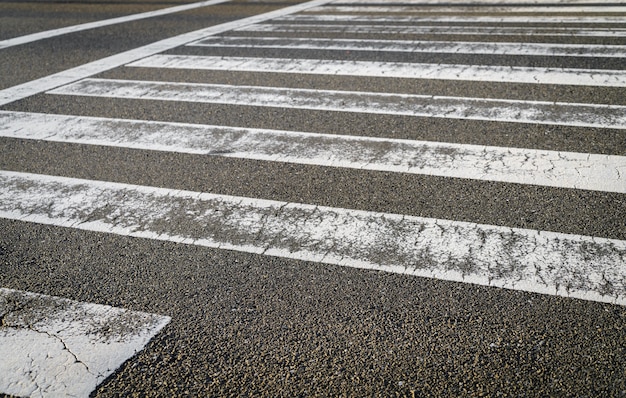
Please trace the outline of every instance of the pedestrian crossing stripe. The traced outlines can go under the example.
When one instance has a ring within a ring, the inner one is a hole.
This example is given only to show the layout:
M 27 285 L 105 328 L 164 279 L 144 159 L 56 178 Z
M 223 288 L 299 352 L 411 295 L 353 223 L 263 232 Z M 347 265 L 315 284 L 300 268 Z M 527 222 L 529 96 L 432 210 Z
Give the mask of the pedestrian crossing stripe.
M 321 75 L 443 80 L 508 83 L 609 87 L 626 87 L 626 72 L 621 70 L 609 70 L 566 68 L 523 67 L 492 65 L 436 64 L 428 63 L 386 62 L 344 60 L 240 57 L 232 57 L 162 54 L 158 54 L 133 62 L 126 66 L 137 67 L 165 68 L 199 70 L 217 70 L 274 73 L 316 74 Z
M 177 242 L 228 250 L 404 274 L 626 305 L 626 241 L 620 240 L 385 213 L 259 199 L 26 173 L 2 171 L 0 175 L 0 217 L 17 220 L 137 237 Z
M 421 141 L 259 129 L 163 122 L 0 111 L 0 136 L 7 137 L 164 151 L 282 162 L 450 177 L 612 192 L 626 193 L 626 156 L 579 153 Z
M 346 112 L 487 121 L 619 129 L 626 129 L 626 106 L 620 105 L 589 104 L 460 97 L 326 90 L 211 84 L 88 78 L 50 91 L 49 94 L 112 98 L 196 102 L 203 103 L 303 109 L 336 112 Z
M 624 23 L 626 18 L 622 16 L 590 15 L 552 15 L 548 16 L 540 15 L 521 16 L 511 15 L 474 15 L 470 17 L 461 15 L 405 15 L 389 14 L 385 15 L 349 14 L 306 13 L 306 12 L 281 16 L 272 19 L 272 21 L 281 22 L 355 22 L 396 23 L 416 23 L 421 24 L 431 22 L 442 24 L 449 23 L 486 24 L 484 23 L 521 24 L 541 23 L 546 24 L 583 24 L 613 24 Z M 453 25 L 441 27 L 450 29 Z M 554 27 L 557 31 L 560 27 Z M 544 27 L 548 29 L 553 27 Z
M 0 393 L 17 396 L 44 397 L 64 396 L 87 397 L 103 381 L 127 360 L 143 348 L 170 321 L 170 317 L 95 304 L 80 302 L 67 299 L 4 288 L 0 288 L 0 313 L 2 317 L 0 334 Z

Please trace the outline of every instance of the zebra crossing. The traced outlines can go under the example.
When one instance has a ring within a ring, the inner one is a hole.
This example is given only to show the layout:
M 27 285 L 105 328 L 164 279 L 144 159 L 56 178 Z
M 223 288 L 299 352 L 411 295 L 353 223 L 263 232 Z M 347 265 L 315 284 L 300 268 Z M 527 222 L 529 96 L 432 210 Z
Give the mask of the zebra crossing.
M 436 177 L 448 181 L 473 181 L 552 190 L 588 191 L 618 203 L 626 192 L 626 148 L 622 147 L 626 118 L 626 101 L 585 101 L 604 92 L 623 93 L 626 82 L 626 43 L 626 8 L 585 1 L 579 5 L 541 4 L 508 6 L 495 2 L 481 2 L 475 7 L 451 3 L 443 6 L 423 1 L 382 6 L 376 1 L 316 1 L 287 9 L 193 32 L 0 92 L 0 137 L 44 142 L 186 154 L 351 170 L 357 176 L 364 171 Z M 353 208 L 334 207 L 310 203 L 72 177 L 10 170 L 0 171 L 0 218 L 297 260 L 382 271 L 622 305 L 626 305 L 626 230 L 595 236 L 562 231 Z M 12 102 L 34 96 L 53 98 L 68 105 L 85 101 L 129 101 L 185 107 L 195 103 L 207 109 L 275 109 L 285 112 L 311 111 L 310 119 L 326 115 L 375 115 L 393 120 L 406 117 L 422 130 L 435 120 L 451 123 L 450 132 L 490 125 L 484 131 L 465 131 L 458 141 L 420 139 L 420 130 L 401 139 L 387 131 L 315 129 L 306 123 L 295 129 L 244 125 L 238 119 L 231 124 L 210 124 L 141 118 L 141 112 L 130 110 L 127 117 L 11 109 Z M 538 129 L 565 142 L 571 129 L 597 137 L 614 136 L 618 147 L 598 152 L 536 146 L 521 136 L 518 147 L 490 144 L 489 130 Z M 313 87 L 308 82 L 376 79 L 375 88 Z M 484 83 L 511 88 L 512 96 L 488 96 L 478 88 Z M 471 56 L 472 63 L 432 62 L 419 57 L 434 55 L 440 57 Z M 534 57 L 534 65 L 506 65 L 492 57 Z M 469 86 L 473 96 L 441 93 L 458 82 Z M 549 99 L 551 91 L 561 87 L 574 93 L 559 100 Z M 391 81 L 406 82 L 407 89 L 384 90 Z M 259 76 L 263 84 L 238 83 L 252 76 Z M 539 98 L 527 98 L 523 90 L 544 92 Z M 184 81 L 184 74 L 199 74 L 194 81 Z M 141 79 L 145 72 L 164 79 Z M 215 77 L 227 73 L 231 83 Z M 618 207 L 616 218 L 626 217 Z M 574 41 L 562 44 L 562 36 Z M 294 78 L 296 83 L 280 84 Z

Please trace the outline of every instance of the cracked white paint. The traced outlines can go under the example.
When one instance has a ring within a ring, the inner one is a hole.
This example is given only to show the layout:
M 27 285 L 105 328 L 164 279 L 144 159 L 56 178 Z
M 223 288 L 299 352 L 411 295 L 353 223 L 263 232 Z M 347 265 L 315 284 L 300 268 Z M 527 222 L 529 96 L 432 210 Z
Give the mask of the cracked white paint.
M 0 288 L 0 315 L 2 322 L 0 328 L 0 393 L 18 396 L 39 397 L 87 397 L 107 377 L 132 356 L 143 348 L 169 321 L 169 317 L 94 304 L 74 301 L 62 298 Z
M 436 22 L 441 24 L 448 23 L 469 23 L 473 24 L 478 23 L 489 23 L 526 24 L 533 23 L 564 24 L 583 24 L 624 23 L 626 17 L 622 16 L 604 16 L 580 15 L 573 16 L 561 15 L 552 15 L 548 16 L 536 15 L 525 16 L 509 15 L 500 15 L 496 16 L 492 15 L 485 16 L 481 15 L 473 15 L 470 17 L 462 15 L 396 15 L 392 14 L 384 15 L 350 14 L 327 14 L 321 13 L 309 14 L 305 12 L 301 13 L 281 16 L 271 19 L 275 21 L 310 22 L 360 22 L 391 23 L 410 23 L 421 24 L 425 22 Z M 444 26 L 441 28 L 449 28 L 454 26 Z
M 3 171 L 0 175 L 0 216 L 4 218 L 147 238 L 317 262 L 406 274 L 613 303 L 626 305 L 626 241 L 394 214 L 353 210 L 142 186 Z
M 18 138 L 176 152 L 337 167 L 430 175 L 591 190 L 626 193 L 626 180 L 620 177 L 626 175 L 626 156 L 619 156 L 433 142 L 258 129 L 88 117 L 0 111 L 0 136 Z
M 507 55 L 560 56 L 589 57 L 603 57 L 626 58 L 626 46 L 622 45 L 561 44 L 557 43 L 522 43 L 488 42 L 427 41 L 343 39 L 260 37 L 211 37 L 187 45 L 190 46 L 217 47 L 268 48 L 291 49 L 357 51 L 381 51 L 390 52 L 472 54 Z M 382 64 L 372 62 L 370 67 L 375 68 Z M 419 73 L 420 64 L 415 64 L 415 67 Z M 599 70 L 594 73 L 603 73 L 605 70 Z M 588 73 L 588 70 L 581 69 L 582 72 Z M 389 64 L 393 67 L 394 63 L 384 63 Z M 394 65 L 403 65 L 401 62 Z M 525 68 L 535 70 L 538 68 Z
M 626 129 L 626 106 L 514 100 L 382 93 L 282 88 L 254 86 L 242 86 L 106 79 L 85 79 L 48 92 L 53 94 L 116 98 L 142 99 L 272 107 L 395 115 L 489 121 L 622 129 Z
M 463 6 L 441 6 L 433 7 L 431 6 L 421 7 L 414 5 L 404 6 L 400 5 L 380 6 L 361 6 L 323 5 L 321 6 L 309 8 L 306 12 L 339 13 L 381 13 L 426 14 L 447 13 L 445 12 L 464 14 L 486 14 L 509 13 L 534 13 L 538 14 L 555 13 L 603 13 L 607 14 L 616 13 L 626 13 L 626 6 L 621 5 L 607 6 L 582 5 L 578 6 L 548 6 L 550 5 L 528 7 L 504 6 L 483 6 L 479 7 Z
M 626 71 L 616 70 L 501 66 L 497 65 L 475 65 L 358 61 L 314 59 L 233 57 L 158 54 L 131 63 L 126 66 L 199 70 L 216 70 L 330 75 L 399 78 L 498 82 L 532 84 L 575 85 L 605 87 L 626 87 Z
M 579 37 L 626 37 L 626 28 L 603 28 L 597 27 L 591 28 L 554 26 L 546 27 L 502 26 L 472 26 L 428 25 L 361 25 L 352 23 L 348 24 L 312 24 L 264 23 L 245 26 L 234 30 L 238 32 L 289 33 L 320 33 L 378 35 L 461 35 L 484 36 L 556 36 Z M 310 19 L 305 15 L 298 15 L 299 19 L 293 19 L 297 21 Z M 360 18 L 346 19 L 350 22 L 358 22 L 366 16 Z M 412 21 L 408 18 L 405 22 L 419 23 L 419 21 Z M 372 18 L 371 22 L 378 21 Z M 335 20 L 329 18 L 328 22 Z M 313 14 L 310 18 L 316 17 Z

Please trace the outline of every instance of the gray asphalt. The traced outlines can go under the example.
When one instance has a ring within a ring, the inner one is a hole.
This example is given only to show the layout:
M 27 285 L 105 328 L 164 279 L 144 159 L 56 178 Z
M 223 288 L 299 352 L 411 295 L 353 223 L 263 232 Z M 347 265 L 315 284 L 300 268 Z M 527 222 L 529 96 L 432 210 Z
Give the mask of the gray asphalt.
M 0 219 L 0 286 L 172 316 L 172 322 L 140 352 L 97 388 L 94 396 L 509 396 L 626 397 L 626 307 L 580 300 L 357 269 Z M 106 147 L 0 138 L 1 169 L 439 218 L 626 240 L 626 197 L 622 194 L 467 180 Z M 626 155 L 626 134 L 618 130 L 277 109 L 271 108 L 59 96 L 42 93 L 1 107 L 10 110 L 242 126 L 504 146 Z M 0 51 L 0 90 L 171 36 L 294 4 L 290 2 L 236 1 L 182 13 L 66 35 Z M 95 77 L 253 85 L 617 104 L 626 104 L 625 89 L 291 75 L 232 72 L 196 72 L 119 67 Z M 47 29 L 170 6 L 176 2 L 78 3 L 0 2 L 0 39 Z M 481 58 L 438 54 L 411 54 L 400 57 L 385 53 L 235 49 L 182 48 L 175 48 L 169 53 L 408 61 L 412 62 L 473 63 Z M 625 69 L 625 60 L 565 60 L 557 58 L 499 57 L 479 60 L 486 64 Z M 626 44 L 623 39 L 612 39 L 611 44 Z

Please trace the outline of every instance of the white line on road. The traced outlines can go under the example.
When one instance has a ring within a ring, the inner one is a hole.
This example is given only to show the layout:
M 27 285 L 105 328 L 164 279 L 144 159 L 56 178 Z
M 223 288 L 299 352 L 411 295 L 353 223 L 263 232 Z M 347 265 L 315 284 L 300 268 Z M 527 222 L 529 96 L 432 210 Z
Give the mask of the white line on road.
M 327 3 L 333 0 L 314 0 L 304 3 L 222 24 L 213 26 L 166 39 L 141 47 L 114 55 L 54 74 L 12 87 L 0 91 L 0 106 L 64 85 L 125 64 L 161 52 L 213 35 L 232 30 L 247 25 L 262 22 L 274 18 L 305 10 L 310 7 Z
M 170 321 L 169 317 L 94 304 L 74 301 L 62 298 L 0 288 L 0 312 L 2 319 L 0 330 L 0 392 L 10 395 L 36 397 L 87 397 L 107 377 L 143 347 Z
M 626 29 L 620 28 L 589 28 L 567 27 L 543 27 L 477 26 L 403 25 L 368 25 L 346 24 L 303 24 L 279 23 L 275 24 L 269 23 L 251 25 L 236 29 L 237 32 L 290 33 L 346 34 L 383 35 L 456 35 L 491 36 L 495 37 L 502 36 L 556 36 L 579 37 L 626 37 Z
M 568 5 L 581 4 L 585 5 L 596 4 L 599 8 L 607 5 L 607 0 L 515 0 L 515 4 L 520 5 L 524 5 L 532 7 L 536 6 L 557 5 Z M 404 5 L 440 5 L 444 2 L 440 0 L 393 0 L 388 2 L 390 3 Z M 511 0 L 472 0 L 471 4 L 475 6 L 507 6 L 511 4 Z M 380 4 L 382 0 L 336 0 L 333 4 Z M 467 5 L 471 3 L 467 0 L 446 0 L 444 5 Z
M 594 16 L 586 15 L 566 16 L 560 15 L 544 16 L 540 15 L 524 16 L 505 15 L 493 16 L 488 16 L 476 15 L 471 17 L 460 15 L 380 15 L 354 14 L 314 14 L 300 13 L 302 14 L 288 15 L 278 17 L 273 20 L 278 21 L 317 22 L 367 22 L 400 23 L 406 22 L 413 23 L 433 22 L 442 23 L 534 23 L 561 24 L 613 24 L 626 22 L 626 16 Z
M 226 2 L 231 0 L 210 0 L 194 3 L 181 5 L 173 7 L 152 11 L 92 22 L 66 27 L 45 31 L 35 33 L 0 41 L 0 49 L 11 47 L 66 34 L 117 24 L 164 15 L 185 11 L 218 4 Z
M 235 105 L 273 107 L 341 112 L 349 112 L 490 121 L 621 129 L 626 129 L 626 106 L 618 105 L 583 104 L 552 102 L 437 96 L 345 91 L 281 88 L 269 87 L 146 81 L 103 79 L 85 79 L 48 92 L 53 94 L 113 98 L 193 102 Z
M 455 6 L 450 6 L 446 5 L 437 7 L 429 6 L 422 7 L 414 5 L 405 6 L 401 5 L 379 6 L 356 6 L 327 5 L 311 8 L 307 11 L 312 13 L 316 12 L 341 13 L 400 13 L 409 14 L 414 13 L 418 14 L 439 13 L 480 14 L 515 13 L 534 13 L 538 14 L 555 13 L 597 13 L 601 14 L 618 13 L 626 13 L 626 6 L 617 5 L 613 6 L 604 6 L 600 7 L 596 5 L 586 6 L 535 6 L 531 7 L 517 6 L 485 6 L 475 7 L 463 5 Z
M 18 138 L 198 154 L 205 154 L 229 157 L 304 164 L 451 177 L 602 191 L 626 193 L 626 156 L 618 156 L 431 142 L 285 131 L 115 119 L 0 111 L 0 136 Z
M 479 42 L 431 41 L 387 40 L 300 38 L 263 37 L 213 37 L 189 44 L 187 46 L 218 47 L 268 48 L 320 50 L 365 51 L 372 51 L 424 53 L 478 54 L 495 55 L 556 56 L 581 57 L 603 57 L 626 58 L 626 45 L 603 45 L 531 43 Z
M 142 186 L 4 171 L 0 173 L 0 217 L 31 222 L 138 237 L 179 242 L 215 248 L 413 275 L 606 302 L 626 305 L 626 241 L 393 214 L 362 211 Z
M 216 70 L 329 75 L 441 80 L 449 80 L 535 84 L 572 85 L 604 87 L 626 87 L 626 71 L 618 70 L 564 68 L 526 67 L 492 65 L 448 64 L 392 62 L 363 61 L 316 59 L 233 57 L 183 55 L 168 55 L 158 54 L 129 64 L 126 66 L 141 67 L 199 70 Z

